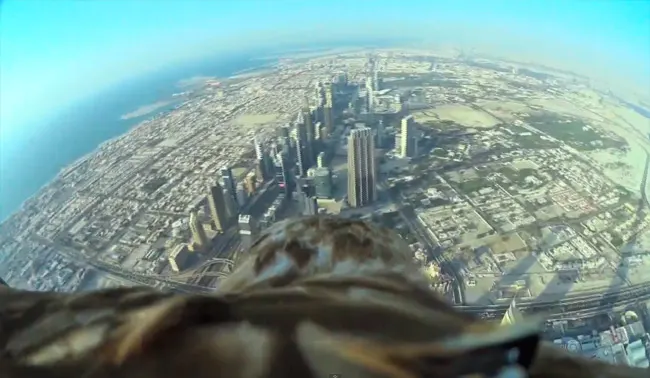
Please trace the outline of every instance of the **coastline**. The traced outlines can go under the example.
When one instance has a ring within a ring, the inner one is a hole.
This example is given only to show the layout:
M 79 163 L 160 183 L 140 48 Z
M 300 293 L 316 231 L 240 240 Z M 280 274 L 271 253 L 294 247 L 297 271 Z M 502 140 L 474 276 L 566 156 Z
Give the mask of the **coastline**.
M 51 160 L 29 181 L 22 181 L 21 167 L 17 167 L 5 175 L 5 182 L 2 182 L 4 198 L 0 204 L 0 227 L 23 211 L 25 205 L 38 196 L 64 173 L 72 172 L 75 167 L 98 152 L 103 146 L 111 143 L 132 131 L 150 119 L 174 110 L 177 106 L 185 101 L 185 96 L 173 97 L 179 90 L 179 85 L 184 80 L 199 77 L 218 77 L 229 78 L 238 72 L 267 68 L 270 63 L 251 60 L 249 56 L 244 57 L 238 56 L 204 60 L 198 64 L 173 69 L 157 76 L 140 79 L 136 78 L 132 83 L 125 83 L 106 92 L 96 94 L 119 104 L 110 103 L 88 115 L 94 104 L 88 102 L 62 120 L 42 120 L 55 123 L 40 135 L 42 145 L 29 145 L 30 150 L 22 151 L 37 162 L 39 158 L 49 159 L 44 154 L 59 148 L 61 142 L 51 142 L 59 136 L 71 133 L 78 139 L 72 142 L 82 152 L 69 158 L 59 157 L 59 161 Z M 137 117 L 121 119 L 122 116 L 148 105 L 162 101 L 172 101 L 163 107 L 159 107 Z M 98 125 L 93 120 L 94 116 L 102 120 Z M 90 146 L 85 139 L 96 139 Z M 99 132 L 94 132 L 90 127 L 97 127 Z

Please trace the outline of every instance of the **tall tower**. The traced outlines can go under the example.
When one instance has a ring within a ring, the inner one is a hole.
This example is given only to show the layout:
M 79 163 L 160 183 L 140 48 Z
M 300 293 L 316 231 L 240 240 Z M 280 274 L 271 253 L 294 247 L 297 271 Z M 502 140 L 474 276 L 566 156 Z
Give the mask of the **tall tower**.
M 236 192 L 235 194 L 237 202 L 237 204 L 239 208 L 243 208 L 246 204 L 248 201 L 248 195 L 242 182 L 238 182 Z
M 242 242 L 242 246 L 247 250 L 257 238 L 259 235 L 259 229 L 256 221 L 251 215 L 247 214 L 239 215 L 238 221 L 240 238 Z
M 215 231 L 223 232 L 228 227 L 230 215 L 226 206 L 226 199 L 222 187 L 217 183 L 216 185 L 209 188 L 208 203 L 211 217 Z
M 300 167 L 300 174 L 302 177 L 311 164 L 312 160 L 311 153 L 311 143 L 309 139 L 310 135 L 307 122 L 303 120 L 303 122 L 296 123 L 296 159 Z M 311 135 L 313 143 L 313 132 Z
M 378 71 L 376 61 L 373 67 L 373 88 L 376 92 L 377 91 L 381 90 L 380 86 L 380 82 L 378 76 Z
M 366 78 L 366 83 L 365 85 L 367 93 L 367 109 L 369 113 L 373 113 L 374 111 L 374 89 L 372 81 L 372 76 L 368 75 Z
M 231 168 L 227 166 L 223 166 L 221 169 L 221 175 L 222 183 L 225 189 L 233 196 L 233 200 L 237 201 L 235 195 L 236 191 L 236 184 L 233 173 Z
M 318 198 L 331 198 L 333 190 L 332 189 L 333 185 L 332 181 L 332 177 L 330 169 L 326 167 L 321 167 L 317 168 L 312 168 L 308 171 L 308 175 L 311 179 L 314 187 L 314 195 Z
M 501 321 L 501 325 L 504 326 L 511 325 L 515 323 L 520 322 L 523 318 L 521 313 L 517 307 L 515 298 L 514 297 L 503 317 Z
M 255 168 L 257 176 L 262 178 L 264 181 L 269 179 L 270 178 L 267 161 L 266 157 L 261 158 L 263 159 L 258 159 Z
M 254 146 L 257 160 L 259 160 L 263 159 L 264 155 L 262 145 L 257 138 L 254 138 Z
M 317 167 L 322 168 L 323 166 L 324 168 L 326 163 L 325 156 L 325 152 L 323 151 L 319 153 L 317 157 Z
M 333 131 L 333 101 L 334 103 L 333 94 L 333 89 L 331 84 L 328 84 L 325 89 L 325 103 L 323 109 L 324 122 L 325 124 L 324 132 L 322 135 L 323 139 L 328 139 Z
M 318 81 L 315 86 L 315 95 L 316 103 L 319 107 L 322 104 L 324 95 L 324 89 L 322 83 L 319 81 Z
M 289 159 L 294 159 L 292 148 L 291 137 L 292 139 L 292 129 L 290 124 L 286 124 L 280 128 L 279 144 L 279 151 L 286 153 Z
M 207 246 L 208 242 L 207 236 L 203 227 L 203 226 L 199 220 L 197 213 L 194 210 L 190 212 L 189 224 L 192 235 L 193 241 L 200 249 L 204 249 Z
M 308 169 L 306 148 L 303 145 L 303 141 L 301 138 L 297 138 L 296 143 L 296 152 L 297 156 L 296 163 L 298 167 L 298 175 L 304 177 L 307 169 Z
M 413 150 L 413 145 L 412 147 L 413 139 L 413 128 L 412 124 L 414 119 L 412 115 L 404 117 L 401 121 L 401 129 L 400 152 L 400 157 L 404 158 L 412 156 Z
M 275 164 L 275 179 L 279 187 L 284 191 L 286 198 L 290 198 L 292 190 L 293 190 L 292 179 L 290 175 L 287 158 L 285 154 L 280 154 L 277 156 L 277 160 Z
M 223 189 L 223 193 L 225 205 L 227 216 L 227 221 L 228 227 L 232 221 L 236 218 L 239 212 L 236 196 L 236 191 L 234 194 L 227 189 Z
M 318 212 L 318 207 L 313 184 L 311 179 L 301 178 L 297 183 L 297 187 L 298 197 L 301 213 L 304 215 L 316 215 Z
M 381 118 L 378 122 L 377 127 L 376 139 L 377 139 L 376 143 L 378 148 L 382 148 L 384 143 L 383 144 L 385 128 L 384 127 L 383 121 Z
M 314 159 L 314 147 L 315 133 L 314 124 L 311 113 L 309 107 L 305 107 L 303 110 L 302 116 L 305 128 L 305 138 L 306 136 L 305 146 L 307 150 L 308 159 L 309 165 Z
M 250 171 L 246 176 L 244 182 L 244 184 L 247 194 L 252 197 L 255 193 L 257 186 L 257 177 L 255 173 L 256 172 Z
M 348 145 L 348 201 L 351 207 L 362 207 L 376 200 L 376 163 L 374 153 L 374 136 L 370 128 L 365 127 L 351 130 Z

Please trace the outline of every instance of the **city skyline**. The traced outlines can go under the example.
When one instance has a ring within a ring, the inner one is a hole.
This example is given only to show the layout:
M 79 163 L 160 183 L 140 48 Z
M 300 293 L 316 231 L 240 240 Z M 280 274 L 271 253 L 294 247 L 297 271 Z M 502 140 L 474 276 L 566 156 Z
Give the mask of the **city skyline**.
M 219 52 L 226 53 L 268 45 L 271 40 L 277 45 L 299 43 L 306 47 L 304 35 L 313 36 L 329 22 L 324 18 L 336 14 L 340 24 L 345 25 L 346 17 L 353 19 L 366 8 L 361 4 L 347 5 L 344 19 L 336 12 L 325 12 L 325 5 L 298 3 L 294 1 L 276 2 L 270 10 L 276 17 L 251 18 L 249 8 L 268 9 L 268 3 L 251 1 L 223 4 L 190 1 L 180 5 L 175 2 L 157 2 L 156 7 L 147 2 L 87 3 L 64 1 L 52 6 L 46 1 L 5 1 L 2 14 L 3 33 L 0 37 L 3 47 L 2 75 L 5 79 L 1 85 L 3 134 L 14 135 L 18 124 L 33 123 L 34 117 L 51 114 L 53 109 L 67 106 L 106 87 L 158 68 L 204 57 L 207 46 L 221 46 Z M 604 45 L 610 53 L 600 55 L 596 61 L 608 61 L 606 72 L 617 66 L 631 66 L 619 73 L 630 72 L 637 76 L 647 69 L 650 54 L 645 47 L 650 34 L 648 20 L 641 17 L 650 10 L 648 1 L 626 2 L 531 1 L 525 4 L 508 1 L 463 1 L 455 5 L 434 1 L 418 2 L 419 16 L 386 0 L 375 6 L 377 20 L 363 28 L 336 28 L 336 34 L 328 33 L 331 42 L 355 32 L 359 38 L 396 36 L 392 29 L 403 23 L 410 26 L 400 37 L 422 38 L 426 29 L 416 26 L 425 17 L 440 20 L 428 35 L 448 35 L 441 43 L 479 46 L 489 42 L 474 35 L 481 34 L 494 40 L 504 39 L 503 46 L 515 44 L 522 52 L 525 44 L 511 38 L 516 35 L 545 43 L 535 43 L 538 50 L 556 57 L 555 62 L 570 64 L 580 60 L 583 68 L 593 69 L 593 52 Z M 241 35 L 236 44 L 226 42 L 218 33 L 224 30 Z M 319 22 L 303 23 L 299 14 L 320 14 Z M 257 26 L 252 30 L 232 21 L 244 16 Z M 46 111 L 32 108 L 35 97 L 39 101 L 49 98 Z M 156 28 L 161 19 L 173 27 L 163 35 Z M 586 57 L 567 56 L 567 43 Z M 213 17 L 210 23 L 220 28 L 199 28 L 195 26 Z M 387 16 L 397 25 L 387 31 L 383 27 Z M 112 21 L 120 18 L 126 27 L 112 28 Z M 483 33 L 463 33 L 477 27 L 486 28 Z M 176 53 L 171 56 L 164 53 L 171 45 Z M 134 29 L 140 31 L 139 40 L 132 39 Z M 328 2 L 327 7 L 337 7 L 339 2 Z M 61 100 L 52 101 L 53 90 Z M 327 38 L 320 37 L 315 43 L 327 42 Z M 294 29 L 279 26 L 292 24 Z M 628 77 L 630 84 L 639 81 Z M 475 9 L 474 13 L 466 13 L 469 8 Z M 499 21 L 492 24 L 487 17 Z M 30 33 L 19 33 L 26 28 Z M 98 66 L 90 62 L 103 62 Z M 66 82 L 69 90 L 61 86 Z M 69 70 L 73 65 L 79 69 Z
M 273 231 L 277 221 L 318 214 L 319 222 L 360 220 L 397 231 L 400 257 L 413 262 L 432 290 L 457 310 L 494 322 L 515 323 L 538 310 L 546 312 L 544 338 L 583 355 L 610 363 L 643 366 L 648 362 L 641 354 L 645 327 L 650 327 L 650 294 L 647 251 L 650 241 L 650 209 L 647 180 L 650 169 L 650 131 L 642 111 L 585 78 L 497 59 L 472 59 L 434 51 L 405 49 L 360 49 L 339 53 L 323 53 L 302 59 L 278 61 L 272 69 L 217 81 L 209 77 L 184 97 L 184 104 L 152 117 L 61 173 L 0 227 L 0 276 L 12 286 L 24 289 L 70 291 L 136 285 L 183 293 L 209 293 L 217 289 Z M 331 125 L 326 139 L 320 131 Z M 316 104 L 307 112 L 305 103 Z M 641 320 L 647 312 L 648 326 Z
M 162 292 L 217 295 L 250 279 L 272 291 L 290 280 L 315 273 L 338 280 L 353 272 L 403 273 L 443 304 L 494 326 L 509 326 L 535 314 L 544 313 L 537 336 L 571 352 L 604 363 L 644 367 L 650 365 L 650 168 L 650 101 L 620 79 L 627 75 L 641 88 L 650 53 L 640 49 L 650 38 L 649 1 L 612 6 L 610 2 L 464 0 L 457 3 L 415 1 L 406 5 L 387 1 L 311 3 L 290 0 L 217 3 L 185 2 L 62 2 L 61 9 L 33 0 L 3 4 L 0 39 L 3 49 L 0 88 L 2 135 L 0 142 L 0 217 L 12 213 L 0 223 L 0 279 L 13 289 L 50 292 L 80 292 L 143 285 Z M 57 108 L 58 120 L 22 128 L 14 120 L 42 119 Z M 226 31 L 231 42 L 213 50 Z M 85 30 L 75 43 L 60 41 Z

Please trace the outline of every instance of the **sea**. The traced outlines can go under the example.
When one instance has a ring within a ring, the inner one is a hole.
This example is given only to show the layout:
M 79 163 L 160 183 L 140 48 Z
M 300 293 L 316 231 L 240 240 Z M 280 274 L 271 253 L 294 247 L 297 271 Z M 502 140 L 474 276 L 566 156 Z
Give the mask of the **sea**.
M 143 106 L 170 99 L 172 95 L 187 89 L 178 86 L 180 81 L 197 77 L 228 77 L 240 72 L 261 69 L 277 63 L 279 57 L 291 53 L 309 53 L 342 48 L 381 48 L 398 45 L 403 46 L 411 40 L 396 37 L 386 38 L 343 39 L 324 42 L 268 46 L 245 52 L 215 55 L 155 72 L 131 81 L 124 82 L 63 110 L 57 115 L 29 128 L 30 132 L 26 132 L 18 142 L 4 145 L 0 149 L 0 222 L 4 221 L 13 213 L 19 210 L 22 203 L 35 194 L 64 168 L 93 151 L 104 142 L 124 134 L 142 121 L 167 109 L 159 108 L 144 116 L 123 120 L 122 116 Z
M 36 131 L 26 133 L 15 143 L 5 144 L 0 152 L 0 220 L 4 220 L 20 208 L 21 204 L 55 177 L 60 170 L 93 151 L 102 143 L 125 133 L 144 120 L 167 109 L 159 108 L 149 114 L 124 120 L 122 116 L 143 106 L 155 103 L 161 100 L 170 99 L 173 94 L 187 89 L 178 86 L 179 81 L 199 76 L 220 77 L 228 77 L 244 70 L 252 70 L 274 64 L 268 59 L 260 59 L 257 53 L 213 57 L 156 72 L 140 78 L 117 85 L 62 111 L 55 116 L 37 125 L 31 125 Z

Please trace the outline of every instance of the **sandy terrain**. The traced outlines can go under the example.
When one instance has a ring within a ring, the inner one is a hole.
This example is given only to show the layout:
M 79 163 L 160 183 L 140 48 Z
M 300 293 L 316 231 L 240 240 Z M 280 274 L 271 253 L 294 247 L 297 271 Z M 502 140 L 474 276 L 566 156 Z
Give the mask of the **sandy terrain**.
M 445 174 L 450 181 L 457 183 L 474 180 L 480 177 L 477 172 L 477 171 L 472 168 L 457 171 L 453 171 L 445 173 Z
M 538 165 L 531 161 L 526 159 L 518 159 L 513 161 L 510 165 L 513 168 L 517 170 L 530 169 L 539 169 Z
M 558 205 L 554 204 L 542 208 L 538 210 L 533 215 L 538 219 L 543 221 L 555 218 L 561 216 L 565 211 Z
M 447 120 L 452 121 L 462 126 L 480 128 L 487 128 L 495 126 L 500 122 L 497 119 L 486 113 L 463 105 L 443 105 L 427 111 L 428 114 L 436 114 L 439 120 Z M 415 117 L 418 122 L 418 116 L 416 112 Z
M 282 59 L 301 59 L 323 57 L 334 55 L 356 53 L 363 51 L 363 47 L 350 46 L 348 47 L 343 47 L 328 49 L 309 49 L 288 51 L 264 56 L 259 58 L 259 60 Z
M 261 75 L 275 71 L 275 68 L 262 68 L 260 69 L 248 70 L 244 72 L 238 73 L 228 78 L 230 79 L 243 79 Z
M 439 120 L 439 118 L 437 114 L 432 111 L 421 111 L 419 112 L 414 112 L 413 114 L 415 118 L 415 121 L 419 123 L 434 122 Z
M 641 184 L 643 177 L 646 155 L 644 150 L 636 143 L 631 143 L 630 149 L 627 153 L 617 150 L 599 150 L 585 153 L 590 157 L 599 163 L 603 167 L 603 172 L 607 177 L 623 186 L 634 193 L 639 194 Z
M 579 117 L 590 120 L 602 121 L 603 118 L 587 110 L 582 109 L 579 107 L 564 99 L 553 98 L 551 99 L 533 99 L 527 102 L 528 104 L 541 107 L 551 112 Z
M 159 101 L 155 103 L 139 107 L 138 109 L 129 113 L 125 114 L 120 117 L 122 120 L 126 120 L 139 117 L 144 116 L 151 113 L 160 108 L 171 104 L 174 102 L 171 100 L 162 100 L 164 101 Z
M 516 233 L 505 236 L 506 237 L 499 236 L 490 246 L 494 254 L 499 254 L 521 250 L 526 248 L 526 244 L 517 233 Z
M 177 84 L 177 86 L 183 88 L 195 86 L 200 86 L 204 85 L 207 81 L 214 80 L 216 79 L 216 77 L 206 76 L 196 76 L 189 78 L 180 80 Z
M 505 121 L 513 121 L 517 119 L 512 113 L 517 113 L 530 112 L 531 110 L 526 104 L 518 102 L 502 101 L 478 101 L 477 104 L 486 110 Z
M 245 114 L 241 115 L 233 121 L 235 125 L 239 126 L 247 130 L 254 128 L 258 128 L 260 126 L 274 122 L 282 115 L 275 113 L 270 114 Z

